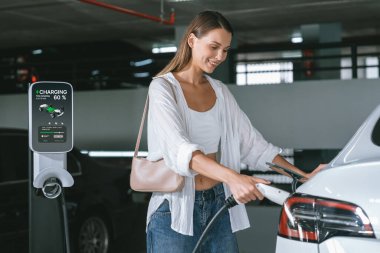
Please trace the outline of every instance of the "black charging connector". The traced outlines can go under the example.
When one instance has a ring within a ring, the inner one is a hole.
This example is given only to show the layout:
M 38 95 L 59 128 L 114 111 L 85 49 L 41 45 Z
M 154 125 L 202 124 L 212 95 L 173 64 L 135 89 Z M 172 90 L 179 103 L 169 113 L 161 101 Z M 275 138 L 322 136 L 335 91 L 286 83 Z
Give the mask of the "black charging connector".
M 233 207 L 239 204 L 237 202 L 234 198 L 232 194 L 230 197 L 229 197 L 225 200 L 225 204 L 228 209 Z
M 225 202 L 224 206 L 216 213 L 207 226 L 202 234 L 195 247 L 192 253 L 196 253 L 199 247 L 205 236 L 210 229 L 212 225 L 217 219 L 220 215 L 224 213 L 224 211 L 237 205 L 238 204 L 234 198 L 232 194 L 231 196 L 226 199 Z
M 270 167 L 278 169 L 286 173 L 287 173 L 291 176 L 292 180 L 291 187 L 292 185 L 292 191 L 293 193 L 296 191 L 298 183 L 301 182 L 300 180 L 306 177 L 302 176 L 304 175 L 299 174 L 296 172 L 288 168 L 278 165 L 278 164 L 266 162 L 266 164 Z

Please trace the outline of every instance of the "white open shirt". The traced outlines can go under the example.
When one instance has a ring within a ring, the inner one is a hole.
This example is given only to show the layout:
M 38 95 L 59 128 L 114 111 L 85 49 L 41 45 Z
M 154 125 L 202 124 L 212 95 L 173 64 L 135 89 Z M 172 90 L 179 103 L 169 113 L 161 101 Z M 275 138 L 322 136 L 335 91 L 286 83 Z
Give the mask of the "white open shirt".
M 195 189 L 194 176 L 199 174 L 188 167 L 192 157 L 192 153 L 197 150 L 203 151 L 202 147 L 189 141 L 189 109 L 180 85 L 171 72 L 168 73 L 153 79 L 150 85 L 149 90 L 148 135 L 148 159 L 154 161 L 164 158 L 165 164 L 179 174 L 185 176 L 185 185 L 181 191 L 170 193 L 153 192 L 149 205 L 147 216 L 147 227 L 152 215 L 166 198 L 168 200 L 171 213 L 171 227 L 174 231 L 186 235 L 193 235 L 193 216 Z M 220 163 L 240 173 L 240 161 L 255 169 L 264 170 L 270 170 L 264 162 L 271 162 L 281 149 L 267 142 L 262 136 L 252 125 L 245 113 L 241 110 L 233 96 L 225 85 L 221 82 L 205 75 L 216 94 L 221 128 Z M 232 232 L 244 229 L 250 226 L 246 210 L 244 205 L 238 205 L 229 209 Z M 232 195 L 227 185 L 223 184 L 226 198 Z M 173 98 L 173 89 L 176 94 Z

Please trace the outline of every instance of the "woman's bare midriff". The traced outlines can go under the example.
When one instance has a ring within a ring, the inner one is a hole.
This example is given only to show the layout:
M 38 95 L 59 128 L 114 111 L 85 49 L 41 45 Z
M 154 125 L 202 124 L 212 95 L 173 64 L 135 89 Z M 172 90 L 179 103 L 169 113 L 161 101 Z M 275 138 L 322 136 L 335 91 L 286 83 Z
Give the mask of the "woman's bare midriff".
M 219 183 L 221 183 L 220 182 L 204 176 L 199 174 L 200 175 L 195 176 L 195 190 L 199 191 L 204 190 L 210 189 Z M 208 157 L 216 161 L 216 153 L 211 153 L 213 154 L 207 154 Z

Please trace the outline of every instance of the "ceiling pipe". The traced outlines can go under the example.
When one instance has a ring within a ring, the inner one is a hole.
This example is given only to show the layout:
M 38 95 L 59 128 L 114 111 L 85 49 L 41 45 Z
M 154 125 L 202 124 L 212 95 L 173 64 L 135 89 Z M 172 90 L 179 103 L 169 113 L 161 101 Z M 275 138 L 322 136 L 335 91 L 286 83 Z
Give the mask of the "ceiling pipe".
M 147 14 L 128 9 L 110 4 L 105 3 L 93 0 L 80 0 L 78 1 L 82 2 L 95 5 L 101 7 L 109 9 L 123 13 L 143 18 L 147 19 L 164 24 L 169 25 L 173 25 L 175 21 L 175 14 L 174 9 L 172 9 L 169 20 L 165 20 L 163 17 L 163 9 L 161 5 L 161 17 L 152 16 Z

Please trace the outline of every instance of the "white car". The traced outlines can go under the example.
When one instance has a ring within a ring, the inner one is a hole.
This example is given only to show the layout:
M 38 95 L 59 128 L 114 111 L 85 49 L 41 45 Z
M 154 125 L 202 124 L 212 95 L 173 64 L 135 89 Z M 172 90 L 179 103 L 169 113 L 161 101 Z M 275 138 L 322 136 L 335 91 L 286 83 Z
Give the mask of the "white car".
M 332 162 L 321 172 L 298 188 L 294 194 L 287 198 L 282 208 L 276 246 L 276 253 L 380 253 L 380 106 L 378 106 L 362 125 L 353 137 Z

